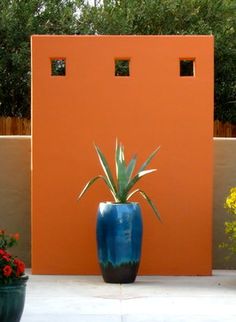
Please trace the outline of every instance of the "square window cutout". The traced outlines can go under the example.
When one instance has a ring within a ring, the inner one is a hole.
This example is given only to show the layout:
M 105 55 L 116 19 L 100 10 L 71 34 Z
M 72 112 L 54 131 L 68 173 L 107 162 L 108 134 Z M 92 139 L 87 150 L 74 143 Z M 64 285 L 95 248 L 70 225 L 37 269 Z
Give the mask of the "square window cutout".
M 193 59 L 180 59 L 180 76 L 185 76 L 190 77 L 195 76 L 195 60 Z
M 130 76 L 130 72 L 129 67 L 130 60 L 128 59 L 115 59 L 115 76 Z
M 65 76 L 66 74 L 66 62 L 65 58 L 54 58 L 56 59 L 51 59 L 51 76 Z

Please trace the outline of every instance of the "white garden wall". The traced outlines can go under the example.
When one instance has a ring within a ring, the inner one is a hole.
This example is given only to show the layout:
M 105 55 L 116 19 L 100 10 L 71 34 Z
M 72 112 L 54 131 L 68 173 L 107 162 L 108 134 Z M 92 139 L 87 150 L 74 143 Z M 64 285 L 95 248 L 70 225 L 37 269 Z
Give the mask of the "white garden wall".
M 30 185 L 31 159 L 31 136 L 0 136 L 0 228 L 8 230 L 10 232 L 19 232 L 21 236 L 19 244 L 15 249 L 15 254 L 24 259 L 28 266 L 30 266 Z M 214 138 L 214 175 L 213 230 L 213 268 L 232 268 L 236 269 L 236 256 L 227 262 L 223 259 L 226 254 L 224 250 L 217 248 L 220 242 L 225 240 L 224 227 L 224 222 L 227 218 L 227 214 L 224 208 L 224 201 L 230 188 L 236 185 L 236 139 Z

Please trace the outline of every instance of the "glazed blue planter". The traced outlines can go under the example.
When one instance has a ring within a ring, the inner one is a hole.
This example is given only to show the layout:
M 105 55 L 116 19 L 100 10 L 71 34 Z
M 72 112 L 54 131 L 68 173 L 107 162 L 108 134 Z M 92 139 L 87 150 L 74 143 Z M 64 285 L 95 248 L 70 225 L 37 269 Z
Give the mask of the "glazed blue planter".
M 4 285 L 0 285 L 0 321 L 3 322 L 19 322 L 21 318 L 23 312 L 25 300 L 26 285 L 27 279 L 28 281 L 28 276 L 23 276 L 10 284 Z
M 99 205 L 97 217 L 97 229 L 96 233 L 97 237 L 97 248 L 99 261 L 104 281 L 108 283 L 130 283 L 134 282 L 137 275 L 141 256 L 142 236 L 142 220 L 141 211 L 138 203 L 117 204 L 109 203 L 100 203 Z

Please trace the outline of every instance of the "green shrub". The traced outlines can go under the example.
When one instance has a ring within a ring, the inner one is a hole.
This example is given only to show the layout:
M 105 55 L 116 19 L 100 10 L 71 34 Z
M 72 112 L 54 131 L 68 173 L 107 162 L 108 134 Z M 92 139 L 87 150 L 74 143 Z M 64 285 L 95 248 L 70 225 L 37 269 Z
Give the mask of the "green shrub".
M 203 34 L 215 36 L 215 119 L 236 123 L 236 0 L 120 0 L 93 1 L 96 6 L 89 5 L 87 0 L 29 0 L 25 1 L 13 0 L 0 0 L 0 7 L 0 115 L 30 117 L 30 35 L 35 34 L 109 34 L 160 35 L 165 34 L 170 35 Z
M 230 220 L 225 222 L 225 232 L 227 236 L 228 241 L 220 245 L 221 248 L 225 248 L 229 250 L 229 254 L 228 258 L 232 256 L 234 254 L 236 254 L 236 187 L 235 187 L 231 189 L 230 188 L 230 192 L 226 199 L 225 203 L 225 207 L 227 210 L 230 216 Z

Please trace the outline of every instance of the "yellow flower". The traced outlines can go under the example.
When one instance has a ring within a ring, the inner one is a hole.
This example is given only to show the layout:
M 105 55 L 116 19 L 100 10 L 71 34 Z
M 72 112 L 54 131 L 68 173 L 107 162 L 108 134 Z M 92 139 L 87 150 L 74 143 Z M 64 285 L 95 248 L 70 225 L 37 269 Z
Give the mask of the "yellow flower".
M 236 214 L 236 187 L 230 189 L 230 192 L 226 199 L 225 204 L 225 208 L 228 209 L 229 212 L 233 214 Z

